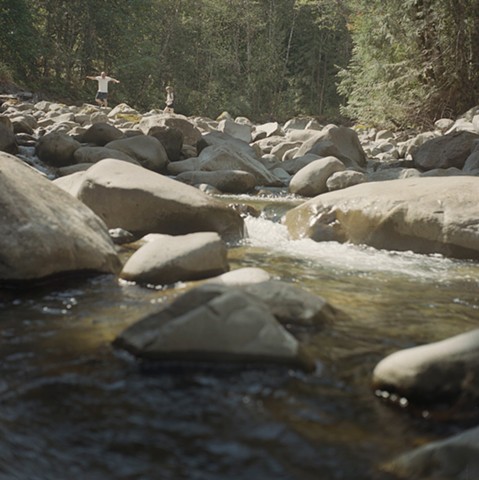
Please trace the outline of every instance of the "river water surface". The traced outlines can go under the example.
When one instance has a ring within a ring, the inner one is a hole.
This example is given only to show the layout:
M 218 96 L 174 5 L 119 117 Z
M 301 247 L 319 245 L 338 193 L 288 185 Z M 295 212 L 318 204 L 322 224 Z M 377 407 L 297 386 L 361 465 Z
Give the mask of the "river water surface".
M 259 205 L 264 211 L 260 218 L 247 218 L 248 240 L 229 249 L 230 268 L 253 266 L 267 270 L 273 277 L 291 282 L 321 296 L 346 314 L 341 319 L 317 332 L 300 334 L 318 361 L 314 375 L 281 368 L 166 369 L 161 371 L 143 371 L 131 357 L 113 350 L 109 343 L 127 326 L 161 307 L 162 303 L 178 291 L 139 287 L 105 275 L 22 292 L 0 292 L 1 371 L 0 380 L 0 480 L 115 480 L 126 479 L 181 480 L 319 480 L 383 478 L 379 466 L 406 450 L 461 430 L 465 425 L 453 422 L 439 423 L 431 419 L 427 411 L 418 416 L 382 403 L 370 388 L 371 372 L 378 361 L 395 350 L 437 340 L 479 327 L 479 263 L 416 254 L 378 251 L 371 248 L 307 240 L 291 241 L 278 219 L 293 203 L 272 202 Z

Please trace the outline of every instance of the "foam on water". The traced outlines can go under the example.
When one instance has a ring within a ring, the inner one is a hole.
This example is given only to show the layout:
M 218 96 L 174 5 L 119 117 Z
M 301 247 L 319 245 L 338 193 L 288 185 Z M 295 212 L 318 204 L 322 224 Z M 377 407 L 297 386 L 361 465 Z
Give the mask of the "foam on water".
M 423 280 L 445 281 L 456 279 L 470 280 L 474 279 L 479 282 L 479 265 L 475 263 L 446 258 L 439 254 L 423 255 L 409 251 L 403 252 L 380 250 L 361 245 L 343 244 L 336 242 L 317 242 L 310 239 L 292 240 L 289 236 L 286 226 L 261 218 L 247 217 L 245 220 L 249 237 L 247 241 L 250 246 L 262 248 L 300 258 L 306 258 L 322 266 L 352 272 L 370 273 L 379 272 L 410 276 Z

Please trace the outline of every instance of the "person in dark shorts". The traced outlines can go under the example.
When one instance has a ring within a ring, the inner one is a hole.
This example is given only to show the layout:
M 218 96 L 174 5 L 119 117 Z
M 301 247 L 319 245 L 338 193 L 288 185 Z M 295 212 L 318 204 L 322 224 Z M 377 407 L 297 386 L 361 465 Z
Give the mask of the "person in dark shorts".
M 112 77 L 107 76 L 105 72 L 101 72 L 100 76 L 87 76 L 86 79 L 94 80 L 98 81 L 98 90 L 96 95 L 95 100 L 100 106 L 107 107 L 108 105 L 108 84 L 110 81 L 116 83 L 120 83 L 120 81 Z
M 166 106 L 164 110 L 164 113 L 174 113 L 174 90 L 172 86 L 167 86 L 166 89 L 167 94 L 166 99 Z

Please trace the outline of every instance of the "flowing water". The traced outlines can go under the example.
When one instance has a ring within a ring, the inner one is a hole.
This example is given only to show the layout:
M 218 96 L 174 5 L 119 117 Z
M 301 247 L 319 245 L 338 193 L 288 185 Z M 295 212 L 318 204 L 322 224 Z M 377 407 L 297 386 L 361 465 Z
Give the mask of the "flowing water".
M 458 431 L 465 426 L 455 422 L 437 423 L 425 412 L 420 416 L 382 404 L 370 387 L 371 372 L 378 361 L 395 350 L 447 337 L 479 326 L 479 264 L 411 253 L 389 252 L 331 242 L 317 243 L 310 240 L 290 241 L 285 228 L 276 221 L 294 202 L 263 202 L 261 218 L 247 218 L 248 240 L 229 249 L 231 269 L 247 266 L 263 267 L 275 278 L 291 282 L 321 296 L 347 314 L 335 323 L 313 333 L 303 332 L 301 338 L 317 358 L 317 371 L 312 375 L 282 368 L 167 369 L 160 371 L 143 371 L 131 357 L 111 349 L 110 342 L 123 328 L 156 309 L 175 292 L 171 289 L 146 289 L 105 275 L 22 292 L 0 292 L 1 371 L 0 380 L 0 480 L 115 480 L 126 479 L 181 480 L 324 480 L 382 478 L 377 467 L 396 455 L 424 443 Z

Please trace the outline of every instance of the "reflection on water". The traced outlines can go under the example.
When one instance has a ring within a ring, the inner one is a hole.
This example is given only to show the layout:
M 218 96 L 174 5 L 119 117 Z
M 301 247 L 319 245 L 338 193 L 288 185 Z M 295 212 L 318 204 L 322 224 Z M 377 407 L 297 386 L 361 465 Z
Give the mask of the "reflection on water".
M 370 374 L 378 360 L 396 349 L 440 339 L 479 326 L 479 264 L 417 254 L 376 251 L 370 248 L 302 240 L 290 241 L 283 226 L 270 221 L 280 215 L 268 213 L 267 218 L 247 218 L 250 239 L 229 251 L 231 267 L 255 266 L 321 295 L 348 315 L 336 324 L 313 334 L 302 333 L 302 338 L 318 360 L 318 370 L 313 376 L 281 368 L 143 372 L 131 357 L 111 350 L 110 341 L 126 326 L 158 308 L 174 291 L 143 288 L 104 276 L 24 293 L 9 292 L 0 297 L 1 361 L 0 390 L 0 479 L 133 479 L 264 480 L 371 479 L 378 464 L 405 450 L 461 428 L 455 424 L 437 425 L 388 408 L 375 398 L 369 387 Z

